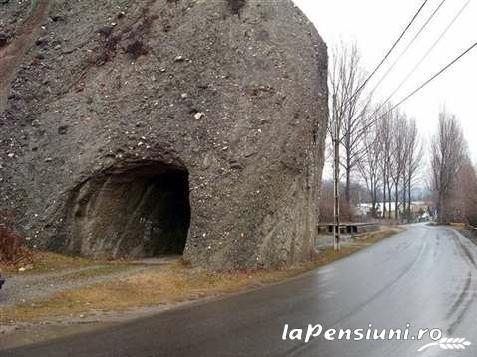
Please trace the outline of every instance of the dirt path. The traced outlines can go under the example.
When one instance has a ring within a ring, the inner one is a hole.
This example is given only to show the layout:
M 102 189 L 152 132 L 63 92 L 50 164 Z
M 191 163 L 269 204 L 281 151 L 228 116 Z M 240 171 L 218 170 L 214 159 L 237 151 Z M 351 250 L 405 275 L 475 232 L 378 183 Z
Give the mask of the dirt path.
M 140 261 L 129 264 L 105 265 L 96 265 L 74 269 L 69 269 L 56 272 L 39 274 L 23 275 L 17 274 L 8 278 L 6 283 L 0 294 L 0 308 L 12 306 L 19 304 L 28 304 L 35 300 L 46 298 L 58 292 L 81 287 L 105 281 L 109 281 L 126 277 L 132 274 L 139 273 L 156 266 L 170 264 L 175 260 L 169 259 L 157 259 Z
M 0 50 L 0 113 L 4 111 L 6 106 L 9 89 L 16 72 L 16 69 L 23 60 L 23 58 L 27 51 L 38 36 L 41 24 L 49 9 L 50 1 L 48 0 L 38 0 L 36 7 L 20 28 L 16 37 L 10 44 Z
M 0 307 L 6 307 L 21 304 L 26 304 L 38 299 L 46 298 L 58 292 L 112 279 L 121 277 L 128 274 L 135 273 L 144 269 L 144 267 L 116 267 L 101 265 L 65 271 L 61 273 L 51 274 L 42 274 L 23 277 L 21 276 L 15 276 L 8 279 L 0 294 Z

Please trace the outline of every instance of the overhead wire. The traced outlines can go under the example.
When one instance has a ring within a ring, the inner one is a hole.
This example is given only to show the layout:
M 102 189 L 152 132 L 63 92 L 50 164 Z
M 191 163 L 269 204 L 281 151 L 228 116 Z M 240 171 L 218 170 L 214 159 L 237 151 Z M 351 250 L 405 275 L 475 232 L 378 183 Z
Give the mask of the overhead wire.
M 440 10 L 446 1 L 447 0 L 442 0 L 437 7 L 431 14 L 420 28 L 415 35 L 404 49 L 388 69 L 378 82 L 373 88 L 370 92 L 373 93 L 387 77 L 389 74 L 395 67 L 400 60 L 407 52 L 421 34 Z
M 386 99 L 381 105 L 380 108 L 385 106 L 392 98 L 402 87 L 417 70 L 444 37 L 455 23 L 469 4 L 471 0 L 467 0 L 459 10 L 444 30 L 439 36 L 429 49 L 428 49 L 424 55 L 417 63 L 413 68 L 399 84 L 395 89 Z

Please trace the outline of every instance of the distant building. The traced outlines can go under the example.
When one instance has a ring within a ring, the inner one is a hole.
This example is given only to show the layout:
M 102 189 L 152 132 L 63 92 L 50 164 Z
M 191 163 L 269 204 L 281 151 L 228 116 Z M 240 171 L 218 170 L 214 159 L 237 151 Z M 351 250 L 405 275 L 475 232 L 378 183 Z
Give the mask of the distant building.
M 385 203 L 386 218 L 389 214 L 389 210 L 391 212 L 391 216 L 394 217 L 395 216 L 396 206 L 395 202 L 377 202 L 375 207 L 375 211 L 373 215 L 372 203 L 361 203 L 355 206 L 354 211 L 354 215 L 360 217 L 372 217 L 383 218 L 383 209 Z M 419 220 L 424 219 L 429 220 L 432 215 L 432 211 L 433 203 L 428 201 L 412 201 L 411 204 L 411 215 L 414 219 Z M 398 209 L 401 217 L 403 213 L 402 205 L 398 203 Z

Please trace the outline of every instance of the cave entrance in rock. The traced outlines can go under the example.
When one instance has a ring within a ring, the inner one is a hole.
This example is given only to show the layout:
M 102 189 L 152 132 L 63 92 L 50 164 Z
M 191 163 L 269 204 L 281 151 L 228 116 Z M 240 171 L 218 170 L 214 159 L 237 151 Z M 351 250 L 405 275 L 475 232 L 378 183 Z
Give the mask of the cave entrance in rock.
M 183 168 L 172 167 L 162 164 L 136 164 L 120 170 L 117 169 L 107 174 L 103 174 L 88 181 L 79 191 L 75 199 L 73 234 L 76 248 L 72 249 L 86 256 L 132 257 L 132 258 L 182 254 L 186 243 L 191 217 L 189 197 L 188 171 Z

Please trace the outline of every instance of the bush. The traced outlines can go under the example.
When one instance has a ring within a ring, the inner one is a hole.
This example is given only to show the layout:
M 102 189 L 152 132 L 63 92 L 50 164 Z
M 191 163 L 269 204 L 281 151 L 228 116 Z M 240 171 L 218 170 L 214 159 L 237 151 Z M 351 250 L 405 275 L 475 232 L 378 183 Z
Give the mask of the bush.
M 15 264 L 17 261 L 21 260 L 20 247 L 23 239 L 10 228 L 14 219 L 13 214 L 11 213 L 0 211 L 0 261 L 6 263 L 11 263 Z
M 0 225 L 0 260 L 4 262 L 10 262 L 14 263 L 18 259 L 20 246 L 22 240 L 21 237 L 7 229 L 7 227 L 3 225 Z

